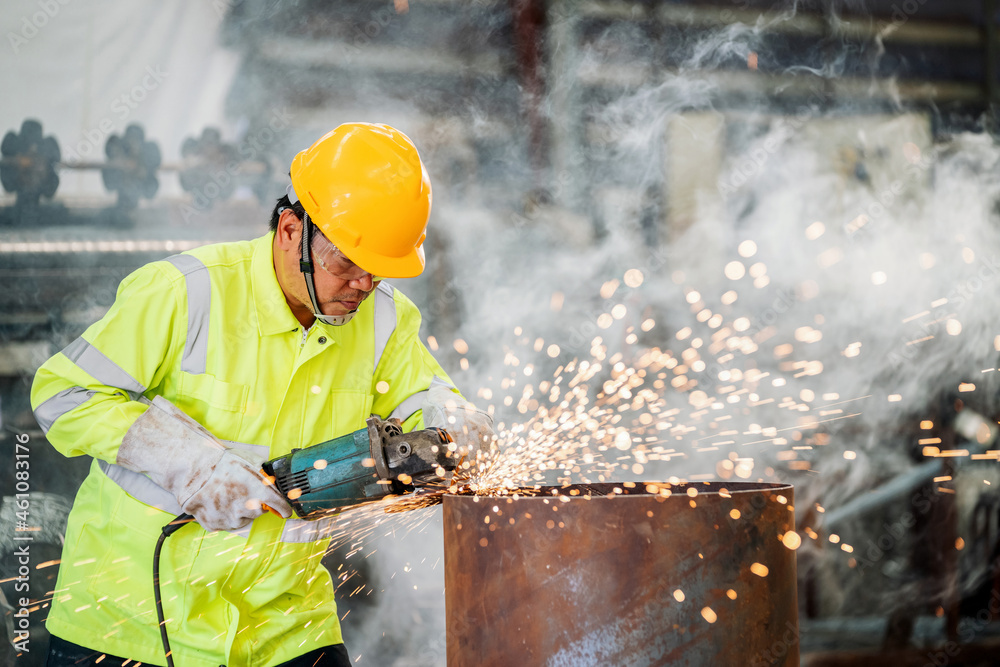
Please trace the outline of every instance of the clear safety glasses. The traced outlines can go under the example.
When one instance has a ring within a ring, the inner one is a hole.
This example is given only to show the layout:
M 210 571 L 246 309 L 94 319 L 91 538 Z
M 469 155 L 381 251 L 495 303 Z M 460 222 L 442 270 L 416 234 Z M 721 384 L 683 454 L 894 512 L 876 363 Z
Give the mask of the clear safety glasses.
M 310 243 L 314 260 L 318 267 L 327 273 L 343 281 L 349 281 L 362 279 L 370 273 L 365 271 L 342 253 L 339 249 L 326 238 L 319 229 L 313 226 Z M 381 277 L 372 275 L 373 282 L 381 281 Z

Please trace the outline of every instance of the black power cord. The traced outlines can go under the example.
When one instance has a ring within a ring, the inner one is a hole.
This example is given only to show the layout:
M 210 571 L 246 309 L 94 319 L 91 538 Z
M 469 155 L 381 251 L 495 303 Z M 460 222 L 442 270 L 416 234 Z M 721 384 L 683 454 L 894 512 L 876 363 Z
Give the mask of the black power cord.
M 153 559 L 153 578 L 154 596 L 163 648 L 168 667 L 174 667 L 166 628 L 159 583 L 159 565 L 161 548 L 166 538 L 188 523 L 194 521 L 194 516 L 183 512 L 163 527 L 154 550 Z

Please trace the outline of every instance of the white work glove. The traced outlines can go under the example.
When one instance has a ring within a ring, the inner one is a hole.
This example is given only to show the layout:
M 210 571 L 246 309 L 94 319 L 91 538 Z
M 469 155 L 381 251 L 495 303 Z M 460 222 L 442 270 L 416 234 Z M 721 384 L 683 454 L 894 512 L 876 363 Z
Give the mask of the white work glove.
M 447 386 L 433 385 L 422 403 L 423 418 L 425 427 L 439 427 L 447 430 L 459 447 L 459 451 L 463 453 L 473 450 L 487 449 L 496 436 L 493 426 L 493 419 L 489 414 L 477 408 Z
M 156 396 L 147 410 L 128 430 L 118 451 L 116 463 L 128 469 L 144 474 L 161 487 L 172 493 L 185 512 L 191 514 L 206 531 L 237 530 L 264 513 L 262 502 L 287 519 L 293 514 L 287 501 L 260 469 L 263 458 L 251 453 L 226 447 L 203 427 L 166 399 Z

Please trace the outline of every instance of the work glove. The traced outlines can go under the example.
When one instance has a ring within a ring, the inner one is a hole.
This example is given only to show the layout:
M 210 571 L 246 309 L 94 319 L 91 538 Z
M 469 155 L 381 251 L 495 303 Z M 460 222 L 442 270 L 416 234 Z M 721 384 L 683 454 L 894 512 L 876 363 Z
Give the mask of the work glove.
M 179 505 L 207 531 L 233 531 L 245 526 L 265 511 L 263 503 L 287 519 L 293 514 L 287 501 L 261 470 L 262 456 L 226 447 L 202 426 L 166 399 L 157 395 L 147 410 L 128 430 L 118 451 L 116 464 L 146 475 L 154 482 L 174 495 Z
M 425 427 L 439 427 L 448 431 L 455 441 L 461 453 L 466 453 L 474 449 L 485 449 L 496 437 L 491 416 L 463 398 L 449 387 L 441 385 L 433 385 L 422 403 L 422 408 Z

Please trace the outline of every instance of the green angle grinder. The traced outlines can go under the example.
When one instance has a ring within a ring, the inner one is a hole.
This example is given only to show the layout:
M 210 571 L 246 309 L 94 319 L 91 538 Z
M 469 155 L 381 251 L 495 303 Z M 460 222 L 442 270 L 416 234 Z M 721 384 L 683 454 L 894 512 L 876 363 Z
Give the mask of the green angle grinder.
M 273 477 L 276 485 L 300 518 L 315 519 L 341 508 L 378 500 L 386 496 L 404 493 L 426 485 L 444 483 L 458 463 L 451 435 L 444 429 L 432 428 L 404 433 L 396 421 L 382 420 L 374 416 L 366 421 L 367 427 L 310 447 L 292 450 L 289 454 L 268 461 L 262 466 L 265 473 Z

